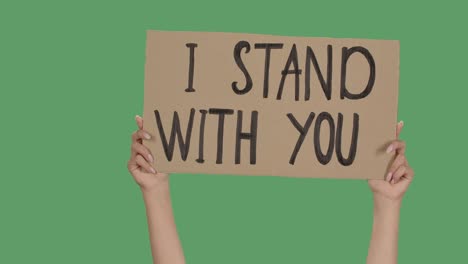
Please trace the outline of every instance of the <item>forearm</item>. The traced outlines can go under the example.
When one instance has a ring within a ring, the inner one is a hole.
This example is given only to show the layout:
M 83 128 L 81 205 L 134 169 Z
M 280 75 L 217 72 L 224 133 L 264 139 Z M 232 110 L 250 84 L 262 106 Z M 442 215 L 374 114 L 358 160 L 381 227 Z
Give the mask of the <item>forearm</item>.
M 153 263 L 158 264 L 185 264 L 185 259 L 177 231 L 174 219 L 170 196 L 169 183 L 167 182 L 151 190 L 142 190 L 144 201 L 145 203 L 151 247 L 153 258 Z
M 400 211 L 400 202 L 390 201 L 379 201 L 379 199 L 374 198 L 374 210 L 373 227 L 367 260 L 367 264 L 397 264 L 398 244 L 398 235 Z

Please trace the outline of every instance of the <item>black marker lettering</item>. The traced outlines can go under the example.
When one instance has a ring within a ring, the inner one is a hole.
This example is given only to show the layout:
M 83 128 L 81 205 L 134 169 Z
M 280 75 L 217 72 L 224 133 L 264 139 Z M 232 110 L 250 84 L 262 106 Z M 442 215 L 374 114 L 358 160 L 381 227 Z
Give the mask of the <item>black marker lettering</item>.
M 311 47 L 307 47 L 306 59 L 305 70 L 305 99 L 306 101 L 310 99 L 310 61 L 312 61 L 316 73 L 320 82 L 323 91 L 327 99 L 331 101 L 332 83 L 332 46 L 328 44 L 327 49 L 327 81 L 325 81 L 321 71 L 316 57 Z
M 235 93 L 239 95 L 241 95 L 247 93 L 251 90 L 253 85 L 252 80 L 252 79 L 245 66 L 241 58 L 241 52 L 245 47 L 246 51 L 245 53 L 249 53 L 250 49 L 250 44 L 246 41 L 239 41 L 236 45 L 234 49 L 234 58 L 236 63 L 244 75 L 246 80 L 246 84 L 244 88 L 242 89 L 238 88 L 238 82 L 234 81 L 232 84 L 232 88 Z
M 355 158 L 357 150 L 357 145 L 359 130 L 359 115 L 356 113 L 354 113 L 353 120 L 352 141 L 351 139 L 350 150 L 348 156 L 349 157 L 345 159 L 343 156 L 341 147 L 342 143 L 342 134 L 343 120 L 343 116 L 340 112 L 338 115 L 338 121 L 336 139 L 336 153 L 339 163 L 345 166 L 348 166 L 352 164 Z
M 277 96 L 277 100 L 280 100 L 282 96 L 283 89 L 286 77 L 289 74 L 294 74 L 295 76 L 295 100 L 298 101 L 299 99 L 299 75 L 303 72 L 299 69 L 298 62 L 298 57 L 297 52 L 296 45 L 294 44 L 290 52 L 289 58 L 288 59 L 282 72 L 282 76 L 279 87 Z M 294 70 L 290 70 L 290 67 L 292 63 L 294 67 Z
M 333 153 L 334 143 L 335 127 L 333 119 L 331 115 L 327 112 L 323 112 L 318 115 L 318 116 L 316 120 L 314 131 L 314 142 L 315 152 L 318 159 L 321 164 L 326 165 L 331 159 Z M 321 127 L 322 122 L 326 120 L 329 124 L 330 132 L 329 136 L 330 136 L 327 152 L 325 155 L 323 153 L 321 149 L 320 141 Z
M 204 163 L 204 136 L 205 122 L 206 118 L 207 110 L 201 109 L 203 110 L 199 110 L 201 114 L 200 126 L 199 135 L 199 154 L 197 160 L 196 158 L 196 162 L 200 163 Z
M 238 110 L 237 122 L 236 134 L 235 157 L 235 164 L 240 164 L 241 146 L 241 141 L 242 139 L 250 141 L 250 164 L 256 164 L 256 155 L 257 135 L 258 111 L 252 111 L 251 118 L 250 133 L 242 132 L 243 111 Z
M 315 117 L 315 113 L 311 112 L 308 117 L 303 127 L 301 126 L 292 113 L 288 113 L 287 116 L 295 128 L 299 131 L 300 135 L 298 139 L 289 161 L 289 163 L 293 165 L 295 162 L 296 157 L 307 134 L 314 118 Z
M 375 82 L 376 68 L 374 60 L 370 52 L 365 48 L 360 46 L 356 46 L 349 49 L 345 47 L 342 48 L 341 76 L 341 91 L 340 95 L 341 99 L 347 98 L 353 100 L 361 99 L 369 95 L 373 88 L 374 82 Z M 346 87 L 346 73 L 347 63 L 350 56 L 356 52 L 362 53 L 366 59 L 369 64 L 370 68 L 370 73 L 368 82 L 366 88 L 359 94 L 354 94 L 349 92 Z
M 185 89 L 185 92 L 195 92 L 195 90 L 193 87 L 193 80 L 194 72 L 195 58 L 194 51 L 195 49 L 198 45 L 195 43 L 187 43 L 186 46 L 187 47 L 190 49 L 189 54 L 190 52 L 189 59 L 189 67 L 188 84 L 188 88 Z
M 265 49 L 265 56 L 264 77 L 264 83 L 263 94 L 263 98 L 268 98 L 269 82 L 269 73 L 270 65 L 271 49 L 282 49 L 283 45 L 282 43 L 258 43 L 256 44 L 255 45 L 255 49 Z
M 210 108 L 209 110 L 209 114 L 214 114 L 218 115 L 218 124 L 217 145 L 217 149 L 216 164 L 222 164 L 223 152 L 223 145 L 224 129 L 224 125 L 225 115 L 231 115 L 234 113 L 233 109 L 224 109 Z
M 183 138 L 181 130 L 179 117 L 178 112 L 174 111 L 171 133 L 170 138 L 168 143 L 162 124 L 161 118 L 158 110 L 154 110 L 157 125 L 160 135 L 164 150 L 166 156 L 168 161 L 172 161 L 175 143 L 176 134 L 179 143 L 179 147 L 181 155 L 182 160 L 185 161 L 187 157 L 190 145 L 190 141 L 191 137 L 195 109 L 192 108 L 190 111 L 190 115 L 187 128 L 186 133 L 185 139 Z

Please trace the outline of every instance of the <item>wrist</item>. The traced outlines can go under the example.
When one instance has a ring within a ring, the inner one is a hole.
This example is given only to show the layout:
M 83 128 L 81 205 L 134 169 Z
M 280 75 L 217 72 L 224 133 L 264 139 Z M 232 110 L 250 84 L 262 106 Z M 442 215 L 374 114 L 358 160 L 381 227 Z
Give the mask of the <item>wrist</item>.
M 161 216 L 170 214 L 172 209 L 170 191 L 169 184 L 161 184 L 156 186 L 152 188 L 141 188 L 142 196 L 144 201 L 147 214 L 157 211 Z
M 384 214 L 389 213 L 394 214 L 399 213 L 401 206 L 401 199 L 391 199 L 378 194 L 374 194 L 374 213 Z
M 157 184 L 153 184 L 148 186 L 140 186 L 140 189 L 143 194 L 143 195 L 168 194 L 169 194 L 170 187 L 169 186 L 169 181 L 167 178 L 166 180 L 158 182 Z

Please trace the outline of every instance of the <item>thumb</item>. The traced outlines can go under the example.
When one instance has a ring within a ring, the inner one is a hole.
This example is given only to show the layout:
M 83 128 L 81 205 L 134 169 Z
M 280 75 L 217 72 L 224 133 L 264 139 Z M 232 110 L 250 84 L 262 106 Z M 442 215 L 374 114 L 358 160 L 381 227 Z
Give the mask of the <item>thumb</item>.
M 404 123 L 405 122 L 401 121 L 399 122 L 398 122 L 396 130 L 396 138 L 398 139 L 403 128 L 404 124 Z
M 402 177 L 395 185 L 395 186 L 398 190 L 398 192 L 403 193 L 405 193 L 409 187 L 411 183 L 411 179 L 404 177 Z
M 143 129 L 143 118 L 138 115 L 136 115 L 135 118 L 137 125 L 140 131 L 141 130 Z

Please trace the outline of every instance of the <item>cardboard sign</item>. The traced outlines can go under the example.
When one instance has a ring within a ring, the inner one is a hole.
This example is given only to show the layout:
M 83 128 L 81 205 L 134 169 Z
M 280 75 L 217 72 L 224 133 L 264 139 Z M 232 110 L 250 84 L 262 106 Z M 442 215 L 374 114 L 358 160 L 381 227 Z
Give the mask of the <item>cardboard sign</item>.
M 346 39 L 278 36 L 230 33 L 177 32 L 148 31 L 147 40 L 144 109 L 144 128 L 153 138 L 144 142 L 155 157 L 154 167 L 160 172 L 288 176 L 299 177 L 383 179 L 392 156 L 385 153 L 386 146 L 395 138 L 399 74 L 399 41 L 388 40 Z

